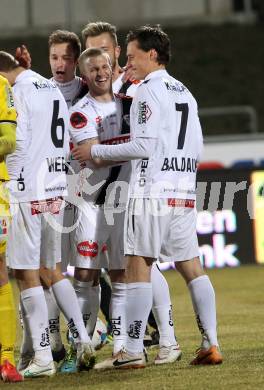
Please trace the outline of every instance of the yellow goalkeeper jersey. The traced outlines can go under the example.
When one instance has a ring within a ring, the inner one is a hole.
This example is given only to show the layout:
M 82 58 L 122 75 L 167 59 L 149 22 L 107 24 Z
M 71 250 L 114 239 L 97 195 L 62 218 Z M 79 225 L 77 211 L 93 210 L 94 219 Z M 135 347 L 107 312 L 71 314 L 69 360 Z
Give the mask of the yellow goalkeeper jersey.
M 0 162 L 0 180 L 9 180 L 8 174 L 5 162 L 3 160 L 6 154 L 10 153 L 10 145 L 14 150 L 16 139 L 15 129 L 16 123 L 16 111 L 14 107 L 14 102 L 11 88 L 8 82 L 4 77 L 0 76 Z

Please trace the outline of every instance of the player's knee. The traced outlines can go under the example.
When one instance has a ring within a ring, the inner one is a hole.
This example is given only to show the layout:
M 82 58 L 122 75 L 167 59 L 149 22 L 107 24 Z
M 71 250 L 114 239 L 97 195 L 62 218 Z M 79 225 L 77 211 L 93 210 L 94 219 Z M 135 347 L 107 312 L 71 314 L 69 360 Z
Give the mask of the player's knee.
M 109 275 L 112 283 L 125 283 L 126 281 L 126 273 L 125 269 L 121 269 L 117 270 L 109 270 Z
M 149 258 L 145 258 L 138 256 L 129 256 L 126 271 L 127 283 L 142 282 L 150 282 L 152 264 L 153 260 Z
M 75 269 L 74 276 L 75 279 L 82 282 L 86 282 L 93 281 L 93 283 L 95 283 L 96 277 L 96 271 L 98 274 L 98 270 L 89 269 L 79 268 L 76 267 Z M 97 277 L 99 281 L 99 273 Z
M 15 269 L 14 271 L 14 275 L 18 283 L 18 285 L 21 291 L 30 288 L 32 288 L 40 286 L 40 281 L 39 274 L 38 270 L 29 270 L 19 269 Z
M 183 277 L 186 282 L 187 283 L 205 274 L 201 264 L 200 259 L 197 257 L 194 258 L 190 260 L 179 262 L 175 262 L 175 266 L 176 268 L 180 273 Z

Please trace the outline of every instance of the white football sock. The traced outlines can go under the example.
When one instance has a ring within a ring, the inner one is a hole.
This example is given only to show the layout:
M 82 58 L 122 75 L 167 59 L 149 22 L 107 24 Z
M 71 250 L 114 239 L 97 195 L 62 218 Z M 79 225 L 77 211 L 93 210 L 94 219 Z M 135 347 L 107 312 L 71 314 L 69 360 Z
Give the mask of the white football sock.
M 20 317 L 20 323 L 22 328 L 23 334 L 22 342 L 20 348 L 20 354 L 29 354 L 34 353 L 31 335 L 30 332 L 29 325 L 27 320 L 25 310 L 22 301 L 20 297 L 19 311 Z
M 82 315 L 75 292 L 73 287 L 68 279 L 64 279 L 52 285 L 52 289 L 57 303 L 60 309 L 64 315 L 67 321 L 67 325 L 72 335 L 75 342 L 88 343 L 90 339 L 87 333 L 83 320 Z
M 113 340 L 113 353 L 115 354 L 121 350 L 122 348 L 126 346 L 126 340 L 127 336 L 126 329 L 126 322 L 125 318 L 126 310 L 126 283 L 120 283 L 112 282 L 112 290 L 110 308 L 110 319 L 112 328 Z
M 169 288 L 168 284 L 165 278 L 158 268 L 156 264 L 153 264 L 151 274 L 151 278 L 153 298 L 153 302 L 152 309 L 158 328 L 160 337 L 159 341 L 159 345 L 168 347 L 169 346 L 178 344 L 175 338 L 173 319 L 171 302 Z
M 50 339 L 50 343 L 52 351 L 60 351 L 63 347 L 63 345 L 60 332 L 60 310 L 57 304 L 53 293 L 52 288 L 48 289 L 44 289 L 44 292 L 48 310 L 49 325 Z
M 74 287 L 82 314 L 83 318 L 89 337 L 92 338 L 95 327 L 100 305 L 100 286 L 92 286 L 93 282 L 92 281 L 86 282 L 82 282 L 74 279 Z
M 49 363 L 53 360 L 51 352 L 50 344 L 49 339 L 48 316 L 48 312 L 44 294 L 42 286 L 38 286 L 24 290 L 20 294 L 25 316 L 25 321 L 28 325 L 29 329 L 32 339 L 33 348 L 35 353 L 35 358 L 36 362 L 40 365 L 45 365 Z
M 137 283 L 128 283 L 127 286 L 126 309 L 127 339 L 126 348 L 129 353 L 136 354 L 142 353 L 144 348 L 143 343 L 147 321 L 152 305 L 152 283 L 143 283 L 139 282 Z
M 198 326 L 203 338 L 202 342 L 202 346 L 207 349 L 212 345 L 218 346 L 216 326 L 216 316 L 215 295 L 213 287 L 207 275 L 203 275 L 192 280 L 188 285 L 190 292 Z

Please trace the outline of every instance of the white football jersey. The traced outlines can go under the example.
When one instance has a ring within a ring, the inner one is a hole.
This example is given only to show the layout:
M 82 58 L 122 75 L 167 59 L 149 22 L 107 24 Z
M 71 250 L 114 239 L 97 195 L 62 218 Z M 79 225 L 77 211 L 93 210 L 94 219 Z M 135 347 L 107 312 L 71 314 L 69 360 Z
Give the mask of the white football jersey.
M 88 90 L 87 86 L 83 80 L 79 77 L 75 75 L 74 79 L 69 82 L 65 83 L 60 83 L 58 82 L 53 78 L 50 79 L 57 85 L 66 101 L 68 108 L 72 107 L 79 100 L 86 94 Z M 72 174 L 79 171 L 79 163 L 74 159 L 72 155 L 69 155 L 69 161 L 67 161 L 68 171 L 67 173 Z M 72 149 L 73 145 L 71 138 L 70 140 L 70 144 L 69 145 L 70 149 Z
M 201 153 L 203 142 L 196 101 L 187 88 L 180 82 L 169 75 L 166 70 L 159 70 L 149 74 L 144 81 L 138 88 L 131 107 L 130 117 L 131 123 L 131 137 L 155 138 L 155 152 L 152 158 L 132 161 L 131 192 L 130 197 L 143 198 L 149 197 L 162 198 L 195 199 L 197 162 Z
M 57 85 L 65 99 L 67 104 L 68 108 L 75 104 L 78 99 L 78 97 L 81 93 L 82 89 L 86 86 L 85 85 L 83 81 L 80 77 L 76 76 L 73 80 L 65 83 L 60 83 L 53 78 L 51 78 L 51 82 L 52 81 Z
M 130 140 L 129 112 L 131 103 L 131 99 L 127 98 L 119 98 L 117 95 L 114 100 L 109 102 L 100 102 L 94 99 L 89 93 L 84 97 L 75 105 L 70 110 L 70 133 L 74 143 L 76 144 L 84 140 L 98 137 L 101 143 L 110 145 L 124 143 Z M 131 167 L 130 163 L 120 164 L 120 162 L 117 166 L 96 168 L 88 179 L 89 185 L 95 187 L 98 183 L 102 183 L 99 189 L 95 190 L 90 196 L 87 196 L 87 192 L 83 194 L 86 200 L 94 201 L 98 204 L 103 204 L 105 199 L 106 191 L 109 184 L 119 180 L 129 181 Z M 89 162 L 87 166 L 89 169 Z
M 60 91 L 53 82 L 30 70 L 26 70 L 19 74 L 13 88 L 16 109 L 18 113 L 17 124 L 17 146 L 15 152 L 8 156 L 7 161 L 7 166 L 12 182 L 10 186 L 11 192 L 16 199 L 21 202 L 47 199 L 66 194 L 66 171 L 65 162 L 69 149 L 69 135 L 68 131 L 69 125 L 69 117 L 67 105 Z

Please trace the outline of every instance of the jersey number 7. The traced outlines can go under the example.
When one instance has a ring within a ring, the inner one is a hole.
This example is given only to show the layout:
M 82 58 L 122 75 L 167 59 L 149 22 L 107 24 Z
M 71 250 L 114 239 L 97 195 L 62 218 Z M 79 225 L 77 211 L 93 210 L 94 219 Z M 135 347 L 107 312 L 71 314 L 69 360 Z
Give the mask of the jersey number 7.
M 181 121 L 179 134 L 178 141 L 177 149 L 183 149 L 184 145 L 186 132 L 188 117 L 189 112 L 189 108 L 187 103 L 183 103 L 179 104 L 180 103 L 175 103 L 175 107 L 176 111 L 180 111 L 182 113 L 181 117 Z

